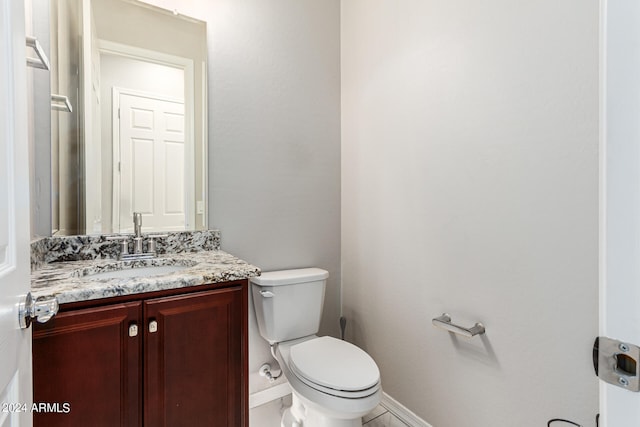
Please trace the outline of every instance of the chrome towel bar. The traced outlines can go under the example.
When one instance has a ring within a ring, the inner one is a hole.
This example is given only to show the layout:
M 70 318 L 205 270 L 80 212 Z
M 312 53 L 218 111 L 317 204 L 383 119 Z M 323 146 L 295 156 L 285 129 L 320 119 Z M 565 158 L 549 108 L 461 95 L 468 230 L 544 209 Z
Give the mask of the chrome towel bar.
M 48 59 L 45 53 L 40 44 L 36 38 L 27 36 L 26 39 L 26 46 L 33 48 L 35 52 L 39 59 L 27 57 L 27 65 L 31 67 L 38 68 L 46 70 L 50 70 L 50 64 Z
M 485 333 L 485 327 L 480 323 L 476 323 L 473 327 L 469 328 L 465 328 L 461 326 L 453 324 L 450 315 L 444 312 L 442 315 L 436 318 L 432 319 L 432 324 L 435 326 L 456 334 L 461 335 L 465 337 L 470 338 L 476 335 L 483 334 Z

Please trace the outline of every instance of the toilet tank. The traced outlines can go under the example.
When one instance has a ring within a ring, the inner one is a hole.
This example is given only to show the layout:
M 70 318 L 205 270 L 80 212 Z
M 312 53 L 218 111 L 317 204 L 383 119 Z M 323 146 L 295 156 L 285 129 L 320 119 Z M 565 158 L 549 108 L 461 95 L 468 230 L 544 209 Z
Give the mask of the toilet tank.
M 299 269 L 267 272 L 258 277 L 251 278 L 253 302 L 260 333 L 270 344 L 281 342 L 316 334 L 319 328 L 323 305 L 326 282 L 328 271 L 317 268 Z

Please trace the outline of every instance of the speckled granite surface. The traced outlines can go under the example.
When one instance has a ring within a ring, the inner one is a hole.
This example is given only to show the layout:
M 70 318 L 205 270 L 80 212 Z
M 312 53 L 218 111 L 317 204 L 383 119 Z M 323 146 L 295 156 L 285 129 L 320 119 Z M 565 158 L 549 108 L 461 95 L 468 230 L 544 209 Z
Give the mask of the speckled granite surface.
M 117 246 L 114 252 L 112 245 L 117 242 L 107 241 L 105 236 L 75 236 L 67 238 L 51 238 L 46 242 L 37 241 L 32 244 L 32 251 L 42 251 L 32 256 L 31 293 L 36 300 L 55 296 L 60 304 L 194 286 L 248 278 L 260 275 L 260 269 L 219 249 L 219 232 L 191 232 L 192 236 L 181 233 L 174 239 L 170 239 L 171 243 L 163 246 L 163 253 L 156 258 L 145 260 L 117 261 Z M 101 278 L 92 274 L 110 271 L 134 269 L 143 267 L 168 266 L 184 266 L 180 271 L 152 276 L 133 276 L 122 278 Z M 83 246 L 86 237 L 87 245 Z
M 39 270 L 32 272 L 31 283 L 32 296 L 37 300 L 55 296 L 60 304 L 163 290 L 173 289 L 248 278 L 260 275 L 260 269 L 221 250 L 188 253 L 168 254 L 151 260 L 128 261 L 104 260 L 104 259 L 50 263 L 42 266 Z M 147 277 L 113 278 L 94 278 L 90 274 L 106 271 L 163 265 L 182 265 L 188 267 L 180 271 L 167 274 Z
M 36 270 L 45 264 L 54 262 L 101 259 L 116 259 L 119 252 L 119 245 L 118 241 L 106 240 L 111 235 L 80 235 L 76 236 L 44 237 L 31 243 L 31 270 Z M 220 249 L 220 230 L 204 230 L 202 231 L 194 231 L 169 233 L 168 237 L 157 239 L 157 254 L 205 251 Z M 132 251 L 132 243 L 130 243 L 130 251 Z

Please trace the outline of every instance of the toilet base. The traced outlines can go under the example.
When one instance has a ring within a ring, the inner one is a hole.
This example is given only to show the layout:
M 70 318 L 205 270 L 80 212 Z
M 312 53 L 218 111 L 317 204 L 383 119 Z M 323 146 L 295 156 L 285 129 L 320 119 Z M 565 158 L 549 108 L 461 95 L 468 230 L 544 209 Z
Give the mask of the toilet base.
M 291 412 L 291 408 L 289 408 L 284 411 L 281 422 L 281 427 L 299 427 L 302 425 L 301 422 L 294 417 Z
M 334 417 L 330 417 L 311 406 L 305 406 L 301 398 L 300 398 L 295 391 L 292 394 L 292 406 L 284 412 L 281 423 L 281 427 L 362 427 L 362 418 L 350 419 L 339 419 Z

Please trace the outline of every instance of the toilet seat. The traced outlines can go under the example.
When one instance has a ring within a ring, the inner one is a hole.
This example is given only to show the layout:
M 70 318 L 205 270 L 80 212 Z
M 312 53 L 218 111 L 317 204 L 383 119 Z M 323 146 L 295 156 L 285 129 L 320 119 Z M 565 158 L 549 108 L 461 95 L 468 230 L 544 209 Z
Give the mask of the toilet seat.
M 371 357 L 365 352 L 356 346 L 345 341 L 326 336 L 305 341 L 291 346 L 289 354 L 289 367 L 294 375 L 303 382 L 314 389 L 334 396 L 354 399 L 366 397 L 375 393 L 379 387 L 380 374 L 377 366 Z

